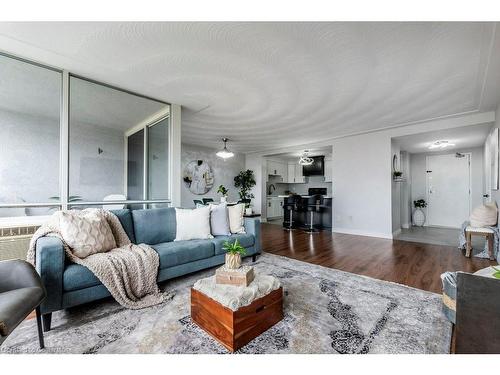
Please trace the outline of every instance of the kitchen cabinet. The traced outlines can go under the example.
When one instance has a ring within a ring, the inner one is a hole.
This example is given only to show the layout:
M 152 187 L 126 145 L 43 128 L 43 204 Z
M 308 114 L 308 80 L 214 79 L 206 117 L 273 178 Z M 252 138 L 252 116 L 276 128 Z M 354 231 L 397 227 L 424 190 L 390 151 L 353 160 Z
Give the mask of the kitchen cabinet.
M 304 183 L 305 181 L 303 174 L 303 169 L 301 165 L 297 163 L 288 163 L 287 170 L 288 168 L 288 174 L 286 182 L 291 183 Z
M 333 163 L 331 158 L 327 159 L 326 157 L 325 159 L 324 174 L 325 182 L 332 182 L 332 171 Z
M 269 175 L 282 177 L 283 181 L 287 181 L 287 174 L 288 176 L 287 166 L 284 162 L 280 162 L 271 160 L 267 160 L 267 174 Z
M 284 198 L 280 197 L 268 197 L 267 200 L 266 214 L 267 218 L 275 218 L 282 217 L 283 215 L 283 210 Z

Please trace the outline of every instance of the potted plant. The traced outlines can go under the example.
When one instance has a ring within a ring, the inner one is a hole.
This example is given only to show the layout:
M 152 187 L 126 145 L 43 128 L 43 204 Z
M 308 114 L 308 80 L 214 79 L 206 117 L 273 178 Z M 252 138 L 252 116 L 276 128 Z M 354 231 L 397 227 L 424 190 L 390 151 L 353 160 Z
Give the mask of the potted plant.
M 251 215 L 252 211 L 250 206 L 251 200 L 254 196 L 250 191 L 256 184 L 255 177 L 253 171 L 249 169 L 245 171 L 241 171 L 238 175 L 234 177 L 234 183 L 235 187 L 239 188 L 239 196 L 242 203 L 245 203 L 246 213 Z
M 227 202 L 228 190 L 224 185 L 220 185 L 218 188 L 217 193 L 220 193 L 222 195 L 221 198 L 221 202 L 223 203 Z
M 224 242 L 223 248 L 226 252 L 225 259 L 225 266 L 230 269 L 238 269 L 241 265 L 241 256 L 246 254 L 245 248 L 239 243 L 236 238 L 235 242 L 231 242 L 227 241 Z
M 399 182 L 403 181 L 402 180 L 402 176 L 404 174 L 400 171 L 394 171 L 393 173 L 393 177 L 394 181 Z
M 420 200 L 416 200 L 413 202 L 415 209 L 413 213 L 413 224 L 417 226 L 423 226 L 425 222 L 426 219 L 424 211 L 422 209 L 428 206 L 424 199 L 418 199 Z

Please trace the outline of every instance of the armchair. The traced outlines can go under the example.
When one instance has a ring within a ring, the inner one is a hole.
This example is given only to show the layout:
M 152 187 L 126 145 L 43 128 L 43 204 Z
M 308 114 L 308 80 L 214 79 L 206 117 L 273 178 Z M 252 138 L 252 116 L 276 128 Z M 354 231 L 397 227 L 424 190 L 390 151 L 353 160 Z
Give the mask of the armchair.
M 41 322 L 40 305 L 46 295 L 45 289 L 38 274 L 35 269 L 30 263 L 20 260 L 9 260 L 0 262 L 0 345 L 25 318 L 35 309 L 37 322 L 40 348 L 44 349 L 44 343 Z

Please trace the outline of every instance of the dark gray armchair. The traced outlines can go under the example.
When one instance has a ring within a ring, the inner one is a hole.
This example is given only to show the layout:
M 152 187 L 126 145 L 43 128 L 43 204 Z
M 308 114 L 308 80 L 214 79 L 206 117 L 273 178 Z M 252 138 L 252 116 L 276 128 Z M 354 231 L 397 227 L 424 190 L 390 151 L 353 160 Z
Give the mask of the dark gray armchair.
M 0 345 L 15 328 L 34 310 L 36 310 L 36 315 L 40 348 L 44 349 L 44 344 L 39 305 L 46 298 L 46 292 L 39 276 L 34 267 L 28 262 L 21 260 L 9 260 L 7 261 L 0 261 Z

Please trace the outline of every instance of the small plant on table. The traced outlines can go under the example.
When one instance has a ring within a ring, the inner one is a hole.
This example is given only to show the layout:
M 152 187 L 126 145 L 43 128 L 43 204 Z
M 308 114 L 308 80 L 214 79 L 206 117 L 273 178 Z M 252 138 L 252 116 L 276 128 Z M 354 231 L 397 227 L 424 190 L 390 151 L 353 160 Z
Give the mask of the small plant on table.
M 241 265 L 241 256 L 246 254 L 245 248 L 239 243 L 237 239 L 233 242 L 227 241 L 224 242 L 223 248 L 226 252 L 225 261 L 225 266 L 230 269 L 238 269 Z

